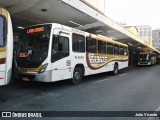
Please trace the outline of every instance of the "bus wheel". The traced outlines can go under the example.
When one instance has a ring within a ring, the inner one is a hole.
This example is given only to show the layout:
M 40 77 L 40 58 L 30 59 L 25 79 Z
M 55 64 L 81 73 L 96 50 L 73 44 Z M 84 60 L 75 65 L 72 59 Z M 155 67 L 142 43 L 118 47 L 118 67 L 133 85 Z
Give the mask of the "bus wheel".
M 118 72 L 118 65 L 116 63 L 114 66 L 113 75 L 116 75 Z
M 74 85 L 81 83 L 82 79 L 82 72 L 81 68 L 77 67 L 75 67 L 73 74 L 73 78 L 71 79 L 71 83 Z

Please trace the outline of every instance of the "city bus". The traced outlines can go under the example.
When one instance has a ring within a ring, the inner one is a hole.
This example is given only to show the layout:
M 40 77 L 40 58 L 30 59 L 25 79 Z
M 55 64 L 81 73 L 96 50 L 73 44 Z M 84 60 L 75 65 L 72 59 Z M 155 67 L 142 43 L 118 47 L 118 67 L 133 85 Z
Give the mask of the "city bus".
M 109 71 L 112 71 L 114 75 L 118 73 L 118 69 L 119 70 L 128 66 L 128 46 L 119 42 L 111 40 L 111 39 L 98 35 L 91 34 L 86 32 L 59 24 L 55 23 L 49 24 L 42 24 L 29 27 L 26 28 L 21 31 L 18 42 L 18 48 L 16 54 L 16 58 L 17 74 L 21 80 L 26 81 L 33 81 L 50 82 L 68 79 L 70 79 L 72 84 L 77 84 L 81 82 L 83 76 L 91 75 Z
M 148 51 L 146 52 L 139 52 L 138 55 L 138 65 L 152 65 L 156 64 L 156 55 L 153 53 Z
M 6 10 L 2 8 L 0 8 L 0 85 L 4 85 L 8 84 L 11 78 L 12 69 L 12 65 L 13 49 L 13 35 L 11 19 L 10 15 L 7 10 Z
M 157 54 L 156 59 L 157 64 L 160 64 L 160 55 L 158 55 Z

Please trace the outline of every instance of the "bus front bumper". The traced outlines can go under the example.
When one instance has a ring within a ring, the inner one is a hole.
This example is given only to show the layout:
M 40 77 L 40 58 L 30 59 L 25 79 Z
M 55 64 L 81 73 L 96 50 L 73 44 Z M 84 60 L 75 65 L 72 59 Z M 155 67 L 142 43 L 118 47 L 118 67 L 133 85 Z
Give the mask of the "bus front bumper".
M 151 62 L 138 62 L 138 65 L 151 65 Z
M 52 82 L 52 78 L 51 75 L 52 77 L 52 72 L 51 71 L 47 71 L 43 73 L 38 74 L 40 73 L 33 73 L 21 72 L 17 72 L 18 78 L 19 78 L 24 81 L 32 81 L 47 82 Z

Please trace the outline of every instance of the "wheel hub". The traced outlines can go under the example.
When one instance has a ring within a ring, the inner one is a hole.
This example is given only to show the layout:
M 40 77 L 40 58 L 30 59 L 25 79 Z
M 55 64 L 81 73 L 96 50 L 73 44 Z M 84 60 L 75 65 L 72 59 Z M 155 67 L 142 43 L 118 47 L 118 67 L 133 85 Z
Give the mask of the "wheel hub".
M 81 79 L 80 78 L 80 73 L 79 72 L 75 72 L 74 74 L 74 78 L 77 80 Z

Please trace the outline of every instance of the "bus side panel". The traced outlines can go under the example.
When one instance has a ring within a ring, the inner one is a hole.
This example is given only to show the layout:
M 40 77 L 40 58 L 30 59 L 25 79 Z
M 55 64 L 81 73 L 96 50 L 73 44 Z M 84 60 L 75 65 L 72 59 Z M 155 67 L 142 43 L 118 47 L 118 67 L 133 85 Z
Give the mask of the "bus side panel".
M 77 65 L 82 65 L 84 68 L 84 74 L 85 76 L 88 72 L 89 71 L 85 68 L 87 68 L 86 61 L 86 54 L 84 53 L 72 52 L 72 62 L 71 60 L 72 68 L 72 76 L 73 78 L 73 74 L 75 67 L 79 66 Z M 82 69 L 83 69 L 83 68 L 82 67 Z
M 114 69 L 115 62 L 116 63 L 118 63 L 118 69 L 122 69 L 128 67 L 128 58 L 127 56 L 119 55 L 115 55 L 117 56 L 113 55 L 99 54 L 93 54 L 89 53 L 88 52 L 87 57 L 88 55 L 87 60 L 88 58 L 87 65 L 88 63 L 87 72 L 88 70 L 87 75 L 88 75 L 100 73 L 105 72 L 113 71 Z M 102 57 L 103 59 L 103 60 L 101 60 L 99 59 L 98 61 L 102 61 L 97 63 L 96 60 L 97 61 L 96 57 L 95 58 L 95 59 L 92 58 L 94 57 L 90 58 L 90 56 L 96 56 Z M 102 62 L 104 60 L 104 56 L 105 57 L 107 57 L 107 61 L 106 59 L 105 62 Z M 92 61 L 96 61 L 95 62 L 94 62 Z
M 113 71 L 114 66 L 115 62 L 113 61 L 114 62 L 110 62 L 104 66 L 105 67 L 100 68 L 99 72 L 106 72 Z
M 6 64 L 0 64 L 0 85 L 2 85 L 6 84 L 5 77 L 5 72 Z M 0 53 L 1 55 L 1 51 Z
M 128 61 L 124 62 L 118 62 L 119 67 L 118 68 L 119 70 L 124 68 L 128 67 Z
M 7 41 L 8 39 L 7 44 L 7 53 L 6 57 L 7 55 L 6 60 L 6 65 L 7 63 L 6 70 L 7 70 L 6 73 L 6 77 L 7 83 L 9 83 L 11 79 L 12 69 L 13 54 L 13 35 L 12 24 L 11 19 L 9 14 L 8 16 L 8 30 Z
M 119 69 L 122 69 L 128 67 L 128 63 L 129 65 L 128 60 L 129 59 L 128 56 L 121 56 L 122 60 L 123 61 L 119 62 L 120 66 L 119 64 Z
M 9 81 L 11 77 L 12 60 L 13 48 L 13 36 L 12 25 L 10 16 L 8 12 L 4 9 L 0 8 L 0 15 L 2 15 L 6 20 L 6 27 L 7 25 L 6 31 L 7 29 L 6 33 L 7 31 L 6 38 L 6 46 L 0 48 L 0 85 L 4 85 L 8 83 L 9 83 Z
M 58 81 L 68 79 L 72 78 L 71 77 L 71 50 L 69 50 L 69 56 L 62 58 L 50 64 L 52 64 L 52 81 Z M 69 32 L 62 29 L 54 29 L 54 34 L 59 34 L 60 36 L 68 38 L 69 42 L 68 40 L 69 44 L 69 49 L 70 47 L 72 45 L 71 42 L 70 38 L 71 40 L 70 34 L 66 34 L 64 33 L 69 33 Z
M 107 72 L 113 71 L 115 63 L 117 62 L 118 64 L 118 68 L 119 70 L 124 68 L 128 67 L 128 62 L 121 62 L 117 61 L 113 61 L 111 62 L 110 62 L 101 68 L 100 68 L 97 70 L 93 70 L 89 69 L 90 73 L 90 74 L 94 74 L 98 73 Z
M 67 57 L 65 58 L 64 58 L 53 63 L 52 64 L 52 81 L 57 81 L 71 78 L 71 68 L 69 64 L 70 64 L 70 59 L 69 58 L 71 57 Z

